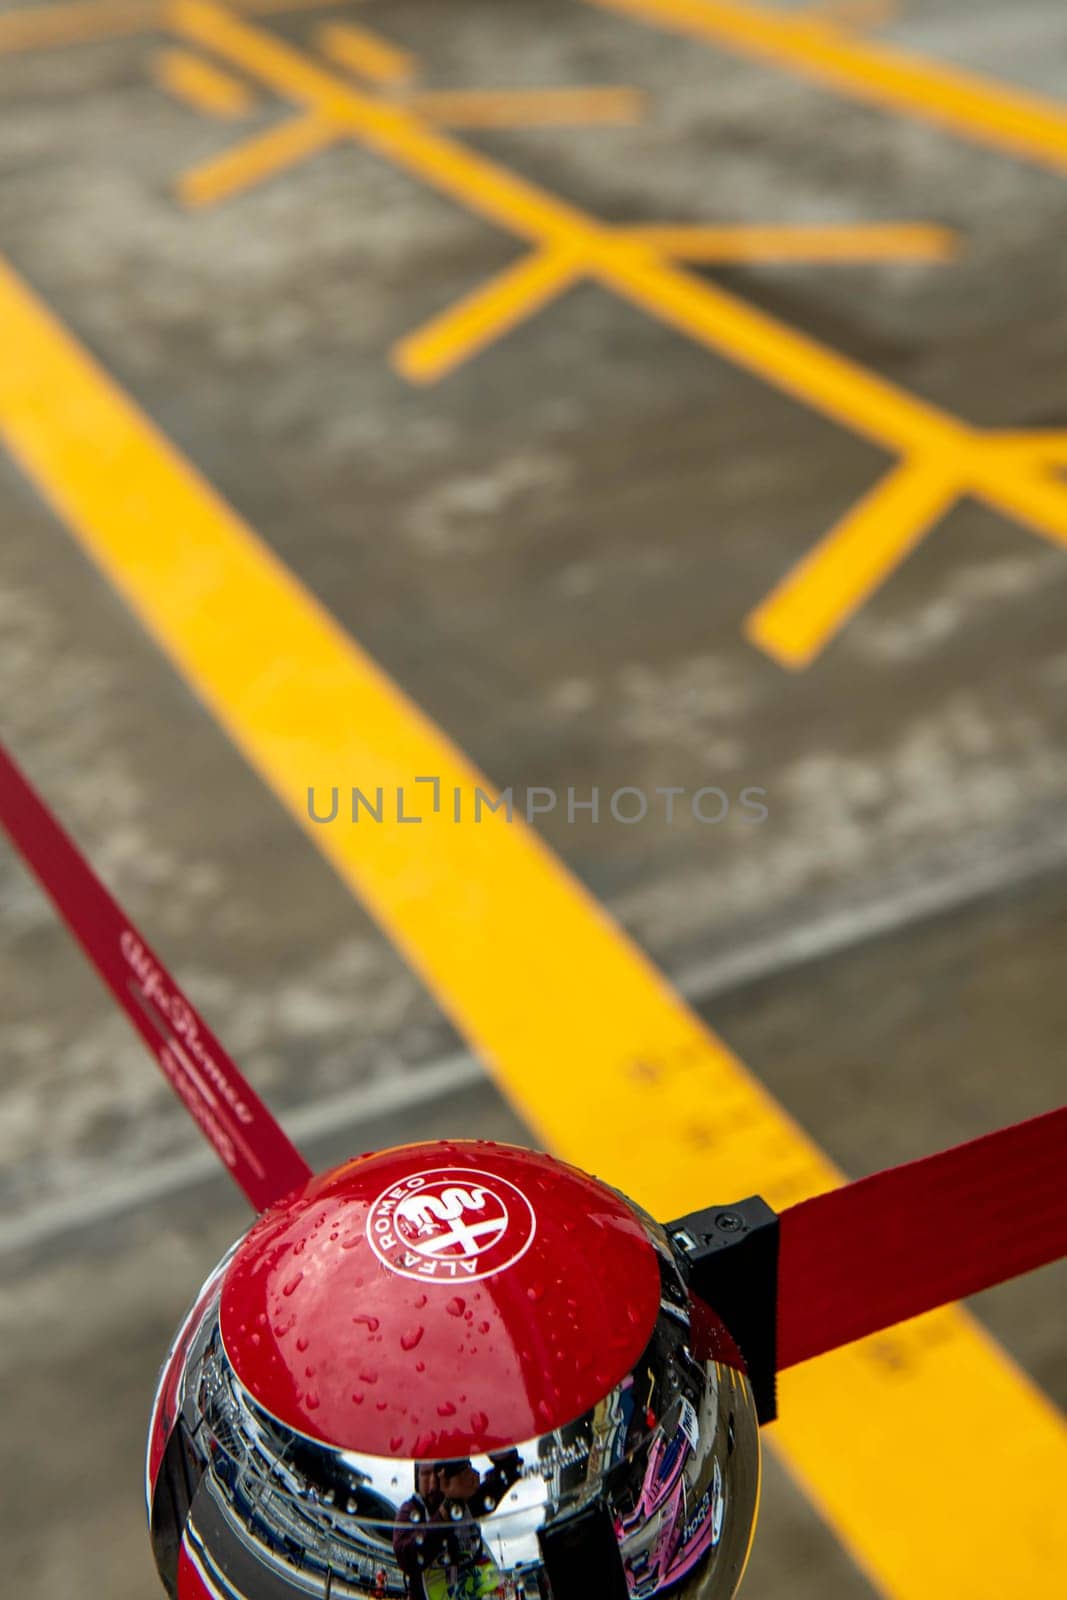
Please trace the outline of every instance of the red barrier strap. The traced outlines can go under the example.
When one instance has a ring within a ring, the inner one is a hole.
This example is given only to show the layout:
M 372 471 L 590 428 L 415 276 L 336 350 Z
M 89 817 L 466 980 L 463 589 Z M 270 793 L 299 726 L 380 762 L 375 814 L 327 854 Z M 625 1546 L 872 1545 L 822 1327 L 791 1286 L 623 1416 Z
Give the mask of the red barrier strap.
M 930 1157 L 887 1170 L 787 1209 L 780 1216 L 777 1365 L 785 1368 L 1067 1255 L 1067 1106 Z
M 777 1367 L 785 1368 L 1067 1255 L 1067 1111 L 1066 1107 L 924 1159 L 879 1173 L 787 1209 L 779 1219 Z M 158 1062 L 164 1074 L 251 1203 L 261 1210 L 308 1180 L 312 1171 L 141 935 L 122 911 L 14 763 L 0 745 L 0 821 Z
M 253 1206 L 260 1211 L 309 1179 L 311 1169 L 258 1097 L 162 963 L 105 888 L 27 780 L 0 745 L 0 822 L 53 900 L 56 907 L 128 1017 L 154 1055 L 169 1082 Z

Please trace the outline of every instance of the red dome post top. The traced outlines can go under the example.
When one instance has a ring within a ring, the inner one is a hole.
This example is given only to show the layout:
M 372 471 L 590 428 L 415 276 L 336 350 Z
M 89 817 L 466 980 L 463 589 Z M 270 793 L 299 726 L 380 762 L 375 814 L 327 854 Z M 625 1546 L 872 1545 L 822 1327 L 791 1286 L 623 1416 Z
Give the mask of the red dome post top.
M 334 1447 L 385 1456 L 440 1459 L 501 1449 L 564 1425 L 597 1404 L 633 1368 L 653 1333 L 661 1294 L 659 1263 L 643 1221 L 619 1195 L 588 1176 L 544 1154 L 483 1141 L 430 1142 L 360 1157 L 318 1178 L 260 1219 L 234 1255 L 224 1278 L 220 1315 L 223 1343 L 239 1379 L 258 1404 L 287 1427 Z

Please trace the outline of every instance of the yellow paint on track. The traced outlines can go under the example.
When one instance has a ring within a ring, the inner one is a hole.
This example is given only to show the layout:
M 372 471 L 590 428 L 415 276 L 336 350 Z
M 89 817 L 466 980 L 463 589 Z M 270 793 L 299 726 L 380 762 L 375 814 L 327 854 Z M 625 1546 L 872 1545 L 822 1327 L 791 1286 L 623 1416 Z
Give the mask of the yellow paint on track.
M 337 139 L 337 131 L 313 114 L 291 118 L 204 162 L 183 174 L 177 185 L 178 197 L 189 207 L 205 207 L 222 202 L 318 153 Z
M 535 248 L 535 253 L 406 339 L 393 352 L 399 369 L 413 381 L 429 382 L 448 373 L 471 353 L 552 297 L 554 276 L 564 288 L 577 276 L 591 279 L 717 355 L 724 355 L 778 389 L 908 462 L 953 466 L 953 501 L 973 493 L 1043 537 L 1067 548 L 1067 487 L 1049 477 L 1044 459 L 989 449 L 990 437 L 729 292 L 686 271 L 635 233 L 608 225 L 435 128 L 406 105 L 364 93 L 276 36 L 205 0 L 171 0 L 167 18 L 178 35 L 213 52 L 306 111 L 315 123 L 348 136 Z M 747 621 L 749 635 L 785 667 L 805 667 L 896 564 L 895 549 L 930 530 L 919 511 L 929 497 L 874 494 L 821 545 L 816 562 L 802 562 Z M 881 571 L 854 558 L 867 526 L 873 551 L 884 552 Z M 904 530 L 884 525 L 885 508 L 909 508 L 914 525 Z M 826 604 L 830 592 L 839 596 L 836 610 Z
M 180 49 L 171 49 L 159 52 L 153 63 L 154 75 L 162 88 L 200 112 L 224 118 L 237 119 L 247 115 L 254 105 L 254 96 L 242 82 L 203 58 Z
M 888 449 L 904 451 L 934 442 L 959 444 L 966 430 L 951 418 L 868 370 L 746 304 L 743 300 L 660 259 L 652 249 L 429 126 L 399 104 L 384 103 L 344 83 L 280 39 L 243 21 L 209 0 L 172 0 L 168 14 L 179 35 L 217 53 L 279 94 L 359 138 L 364 145 L 505 230 L 538 246 L 558 247 L 581 258 L 584 273 L 717 354 L 725 354 L 798 399 Z
M 0 54 L 53 49 L 152 31 L 164 25 L 166 0 L 66 0 L 58 4 L 46 4 L 0 13 Z M 258 16 L 325 8 L 345 4 L 347 0 L 234 0 L 235 8 Z
M 614 1182 L 662 1217 L 758 1190 L 779 1208 L 838 1181 L 832 1165 L 528 828 L 498 812 L 456 825 L 449 806 L 418 824 L 313 824 L 307 815 L 307 789 L 357 783 L 390 791 L 428 773 L 469 796 L 483 778 L 356 644 L 10 271 L 0 263 L 0 321 L 5 329 L 5 358 L 0 367 L 0 433 L 12 454 L 249 761 L 422 977 L 540 1138 L 564 1156 Z M 900 1600 L 1002 1600 L 1007 1592 L 1054 1600 L 1067 1567 L 1067 1526 L 1059 1513 L 1067 1466 L 1067 1429 L 1044 1398 L 963 1311 L 949 1309 L 786 1374 L 775 1440 L 791 1469 L 878 1588 Z M 987 1537 L 991 1515 L 1006 1538 Z
M 1050 470 L 1059 460 L 1039 434 L 1004 449 L 995 434 L 974 428 L 685 269 L 680 262 L 948 259 L 954 246 L 949 231 L 917 223 L 826 228 L 611 227 L 441 132 L 441 123 L 505 126 L 518 117 L 551 120 L 577 113 L 582 95 L 613 117 L 637 107 L 628 90 L 440 93 L 397 98 L 365 92 L 291 44 L 245 21 L 234 9 L 197 0 L 70 0 L 54 8 L 0 15 L 0 51 L 50 45 L 145 27 L 164 27 L 214 53 L 297 106 L 299 115 L 186 173 L 177 192 L 190 206 L 205 206 L 236 195 L 348 137 L 531 246 L 531 254 L 398 343 L 392 352 L 396 369 L 412 383 L 437 382 L 579 279 L 588 279 L 898 458 L 903 467 L 861 500 L 745 620 L 749 638 L 786 668 L 806 668 L 937 519 L 968 494 L 1054 543 L 1067 547 L 1067 486 Z M 775 12 L 726 0 L 590 0 L 600 7 L 722 43 L 883 103 L 888 109 L 941 119 L 989 144 L 1053 164 L 1067 160 L 1067 108 L 854 38 L 825 15 Z M 342 23 L 319 35 L 380 87 L 396 91 L 415 69 L 412 59 L 370 31 Z M 337 0 L 242 0 L 244 13 L 302 9 Z M 945 472 L 944 493 L 931 489 Z
M 787 70 L 850 98 L 926 121 L 970 140 L 1060 172 L 1067 172 L 1067 106 L 992 79 L 913 54 L 884 42 L 861 39 L 828 19 L 729 0 L 586 0 L 598 8 L 705 41 L 763 63 Z
M 373 82 L 390 87 L 402 86 L 412 82 L 417 73 L 417 63 L 410 54 L 392 45 L 368 30 L 346 22 L 321 25 L 316 31 L 316 41 L 320 49 L 333 60 Z
M 49 49 L 140 33 L 157 25 L 162 12 L 162 0 L 71 0 L 71 3 L 41 6 L 35 9 L 20 9 L 0 14 L 0 54 Z
M 0 54 L 17 54 L 27 50 L 58 50 L 65 45 L 82 45 L 98 38 L 119 38 L 126 34 L 139 34 L 157 25 L 163 9 L 162 0 L 75 0 L 69 5 L 38 6 L 35 10 L 0 11 Z
M 958 496 L 958 481 L 950 458 L 947 467 L 925 458 L 905 459 L 869 491 L 751 615 L 746 625 L 750 638 L 784 664 L 795 667 L 806 665 L 823 642 L 849 619 L 924 536 L 929 526 L 949 510 Z
M 406 104 L 417 114 L 443 126 L 468 129 L 637 123 L 642 119 L 646 98 L 637 90 L 625 87 L 575 87 L 571 88 L 498 91 L 428 91 L 411 96 Z
M 437 382 L 473 353 L 493 342 L 572 285 L 580 274 L 580 265 L 567 250 L 558 247 L 530 253 L 395 345 L 391 356 L 396 370 L 412 383 Z
M 958 237 L 948 228 L 919 223 L 873 223 L 867 224 L 813 225 L 789 224 L 764 225 L 684 226 L 639 225 L 626 228 L 627 236 L 645 243 L 665 256 L 696 263 L 797 263 L 801 262 L 850 263 L 884 260 L 950 260 L 958 250 Z
M 441 131 L 442 119 L 502 126 L 518 117 L 574 115 L 593 101 L 614 115 L 637 108 L 628 89 L 412 95 L 404 99 L 368 93 L 284 40 L 250 24 L 230 8 L 197 0 L 166 0 L 156 17 L 183 40 L 220 58 L 296 106 L 298 115 L 185 173 L 176 189 L 188 206 L 214 205 L 288 169 L 337 140 L 351 138 L 527 244 L 531 253 L 400 341 L 391 353 L 397 372 L 415 384 L 439 381 L 582 278 L 591 279 L 717 355 L 724 355 L 795 398 L 906 461 L 906 482 L 931 481 L 931 464 L 955 463 L 952 493 L 944 497 L 875 492 L 845 516 L 812 557 L 803 560 L 745 622 L 749 637 L 786 667 L 805 668 L 892 570 L 897 558 L 933 525 L 920 509 L 934 499 L 946 509 L 965 494 L 976 494 L 1046 538 L 1067 544 L 1067 491 L 1048 476 L 1048 456 L 990 448 L 988 437 L 680 267 L 680 261 L 948 259 L 955 243 L 948 230 L 921 224 L 857 224 L 845 227 L 611 227 Z M 386 89 L 398 89 L 414 73 L 414 60 L 368 30 L 337 23 L 317 30 L 325 47 Z M 246 8 L 271 9 L 285 0 L 246 0 Z M 905 528 L 886 521 L 905 508 L 911 520 Z
M 535 313 L 580 279 L 589 266 L 582 250 L 551 246 L 520 259 L 396 345 L 391 355 L 397 371 L 412 383 L 436 382 Z M 615 239 L 646 246 L 658 254 L 702 262 L 783 261 L 849 261 L 879 259 L 946 259 L 955 249 L 955 236 L 947 230 L 919 225 L 877 225 L 834 228 L 775 227 L 634 227 L 614 230 Z

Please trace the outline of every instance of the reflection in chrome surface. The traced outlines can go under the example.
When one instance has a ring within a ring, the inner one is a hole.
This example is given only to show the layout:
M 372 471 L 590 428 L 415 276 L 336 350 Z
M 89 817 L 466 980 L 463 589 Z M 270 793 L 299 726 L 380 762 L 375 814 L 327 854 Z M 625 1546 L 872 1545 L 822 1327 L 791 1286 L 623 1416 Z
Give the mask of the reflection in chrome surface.
M 577 1513 L 596 1506 L 619 1551 L 614 1592 L 634 1600 L 669 1594 L 687 1600 L 720 1600 L 735 1593 L 747 1559 L 758 1501 L 760 1440 L 748 1381 L 722 1348 L 719 1359 L 696 1360 L 690 1348 L 690 1306 L 682 1277 L 664 1231 L 645 1219 L 660 1261 L 663 1293 L 654 1335 L 636 1368 L 597 1405 L 572 1423 L 509 1449 L 447 1462 L 412 1462 L 336 1449 L 292 1431 L 269 1416 L 240 1383 L 222 1345 L 218 1291 L 199 1307 L 183 1341 L 175 1411 L 151 1506 L 152 1539 L 161 1578 L 174 1595 L 181 1540 L 209 1590 L 232 1600 L 293 1600 L 299 1596 L 426 1600 L 558 1600 L 552 1581 L 551 1535 Z

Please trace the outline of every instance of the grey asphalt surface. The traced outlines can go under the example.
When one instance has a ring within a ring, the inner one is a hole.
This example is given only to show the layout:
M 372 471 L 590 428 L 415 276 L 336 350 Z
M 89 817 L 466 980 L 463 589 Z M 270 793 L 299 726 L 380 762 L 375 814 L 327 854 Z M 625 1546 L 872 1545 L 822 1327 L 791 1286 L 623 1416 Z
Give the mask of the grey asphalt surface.
M 767 823 L 627 827 L 544 817 L 544 837 L 843 1169 L 858 1175 L 1046 1109 L 1063 1098 L 1067 997 L 1067 552 L 964 501 L 804 674 L 788 675 L 743 639 L 742 618 L 885 468 L 877 450 L 589 285 L 578 288 L 435 388 L 411 389 L 387 365 L 392 342 L 515 257 L 514 241 L 354 147 L 336 148 L 211 212 L 189 214 L 174 199 L 175 174 L 280 114 L 268 94 L 245 125 L 215 122 L 163 94 L 151 77 L 157 34 L 0 57 L 0 251 L 386 670 L 499 785 L 766 788 Z M 9 457 L 0 451 L 0 732 L 271 1104 L 292 1118 L 355 1092 L 352 1114 L 324 1120 L 307 1147 L 315 1161 L 437 1132 L 527 1138 L 425 990 L 247 766 Z M 963 251 L 953 263 L 746 267 L 711 274 L 735 292 L 960 416 L 993 428 L 1067 427 L 1067 178 L 565 0 L 375 0 L 339 10 L 418 54 L 434 88 L 633 83 L 649 97 L 640 125 L 464 135 L 473 146 L 610 221 L 928 221 L 960 231 Z M 22 867 L 0 850 L 0 1549 L 20 1600 L 84 1593 L 141 1600 L 155 1592 L 140 1506 L 142 1441 L 155 1370 L 183 1308 L 246 1214 L 221 1178 L 200 1175 L 197 1138 Z M 1067 14 L 1060 5 L 906 5 L 883 36 L 1049 95 L 1067 94 Z M 873 1591 L 772 1459 L 747 1595 L 857 1600 Z M 980 1296 L 974 1310 L 1053 1400 L 1067 1402 L 1062 1266 Z M 314 13 L 263 23 L 307 47 Z

